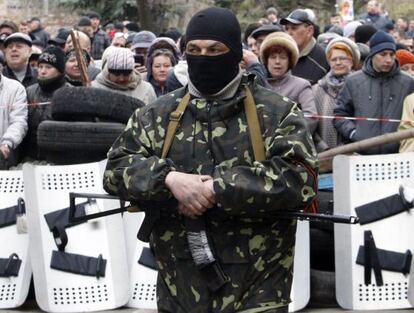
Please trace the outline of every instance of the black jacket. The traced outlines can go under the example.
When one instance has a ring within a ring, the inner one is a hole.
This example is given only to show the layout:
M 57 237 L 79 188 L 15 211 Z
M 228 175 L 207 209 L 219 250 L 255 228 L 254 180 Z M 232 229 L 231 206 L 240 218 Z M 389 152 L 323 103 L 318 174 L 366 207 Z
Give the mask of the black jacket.
M 302 52 L 297 64 L 292 70 L 292 75 L 303 78 L 309 81 L 313 85 L 315 84 L 328 73 L 330 68 L 326 58 L 324 49 L 316 43 L 317 42 L 313 40 L 306 49 L 311 50 L 308 52 Z
M 37 83 L 37 79 L 38 73 L 36 69 L 32 68 L 30 64 L 28 64 L 27 67 L 26 73 L 24 79 L 20 83 L 26 88 L 32 85 Z M 6 65 L 3 70 L 3 75 L 11 79 L 13 79 L 19 81 L 15 75 L 12 69 L 10 68 Z

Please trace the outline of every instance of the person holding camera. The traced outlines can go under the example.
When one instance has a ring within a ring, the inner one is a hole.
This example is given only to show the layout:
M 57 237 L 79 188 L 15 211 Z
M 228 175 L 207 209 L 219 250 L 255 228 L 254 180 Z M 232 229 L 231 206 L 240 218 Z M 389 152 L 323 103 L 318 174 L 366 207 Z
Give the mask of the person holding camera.
M 134 69 L 135 65 L 133 52 L 128 49 L 113 47 L 110 51 L 102 71 L 92 83 L 92 87 L 100 88 L 117 92 L 136 98 L 142 101 L 146 104 L 153 102 L 157 97 L 151 84 L 143 80 L 139 72 Z

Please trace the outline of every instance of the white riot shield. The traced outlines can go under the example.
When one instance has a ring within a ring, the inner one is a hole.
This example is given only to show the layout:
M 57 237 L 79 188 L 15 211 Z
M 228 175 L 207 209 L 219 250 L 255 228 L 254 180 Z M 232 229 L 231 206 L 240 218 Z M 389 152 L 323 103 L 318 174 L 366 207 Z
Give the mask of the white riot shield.
M 298 221 L 297 223 L 295 251 L 293 271 L 293 282 L 290 296 L 292 301 L 289 307 L 289 312 L 295 312 L 301 310 L 306 307 L 310 298 L 310 246 L 309 221 Z
M 374 272 L 369 266 L 359 265 L 356 261 L 361 250 L 371 246 L 366 244 L 366 234 L 370 231 L 375 242 L 376 249 L 404 254 L 408 251 L 414 252 L 414 210 L 407 210 L 394 215 L 361 225 L 335 225 L 335 257 L 336 279 L 336 295 L 339 305 L 345 309 L 362 310 L 374 310 L 379 309 L 386 310 L 412 307 L 407 298 L 409 276 L 400 272 L 381 269 L 382 285 L 378 281 Z M 356 210 L 368 204 L 396 195 L 398 196 L 400 186 L 414 187 L 414 153 L 364 156 L 336 156 L 333 163 L 334 181 L 334 214 L 357 215 Z M 377 214 L 378 209 L 371 210 L 367 213 Z M 371 281 L 366 280 L 366 267 Z M 385 260 L 381 257 L 380 264 Z M 372 265 L 371 261 L 366 262 Z
M 127 251 L 129 264 L 130 278 L 129 282 L 130 294 L 129 300 L 127 306 L 129 307 L 141 309 L 157 309 L 156 298 L 157 271 L 148 267 L 138 263 L 141 257 L 142 252 L 144 248 L 149 248 L 149 245 L 137 239 L 137 234 L 146 213 L 141 212 L 139 213 L 128 213 L 124 214 L 125 235 L 127 246 Z
M 36 166 L 28 164 L 23 165 L 24 180 L 27 187 L 25 191 L 29 229 L 29 235 L 31 243 L 30 250 L 32 262 L 36 299 L 41 309 L 50 312 L 77 312 L 98 311 L 116 308 L 125 305 L 128 300 L 128 278 L 127 261 L 122 216 L 118 214 L 88 221 L 69 227 L 67 223 L 68 218 L 57 219 L 53 233 L 47 219 L 58 211 L 69 208 L 69 192 L 102 194 L 102 174 L 106 162 L 60 166 Z M 85 215 L 119 207 L 119 201 L 97 200 L 83 206 Z M 73 266 L 72 257 L 88 258 L 87 270 L 92 266 L 92 275 L 78 272 L 82 270 L 77 263 Z M 54 239 L 56 229 L 60 230 L 58 234 L 67 233 L 67 243 L 63 251 L 58 251 L 58 245 L 64 242 L 63 235 Z M 56 256 L 71 257 L 70 262 L 59 263 L 57 268 L 53 263 Z M 68 266 L 75 267 L 76 273 L 72 271 L 66 271 Z M 83 203 L 80 199 L 76 204 Z M 62 225 L 65 232 L 61 231 Z
M 21 306 L 24 302 L 28 294 L 31 276 L 31 268 L 29 256 L 29 238 L 25 226 L 20 223 L 17 226 L 16 215 L 22 215 L 17 206 L 19 198 L 24 199 L 24 190 L 23 175 L 22 171 L 0 171 L 0 226 L 0 255 L 0 259 L 2 259 L 0 272 L 2 277 L 0 277 L 0 309 L 13 308 Z M 12 269 L 12 262 L 16 262 L 17 266 Z M 20 216 L 18 218 L 24 220 L 24 217 Z M 24 206 L 19 207 L 24 209 Z

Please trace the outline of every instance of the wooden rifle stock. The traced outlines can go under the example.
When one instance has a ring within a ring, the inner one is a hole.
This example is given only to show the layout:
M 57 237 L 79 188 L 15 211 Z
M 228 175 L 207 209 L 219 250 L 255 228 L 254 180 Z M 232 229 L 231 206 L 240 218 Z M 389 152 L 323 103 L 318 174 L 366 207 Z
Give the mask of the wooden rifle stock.
M 332 163 L 334 156 L 341 154 L 349 154 L 360 151 L 364 149 L 370 148 L 374 146 L 387 144 L 400 141 L 406 139 L 414 137 L 414 128 L 405 130 L 389 133 L 374 137 L 355 142 L 341 146 L 336 147 L 320 153 L 319 152 L 318 156 L 320 163 L 320 173 L 332 171 Z

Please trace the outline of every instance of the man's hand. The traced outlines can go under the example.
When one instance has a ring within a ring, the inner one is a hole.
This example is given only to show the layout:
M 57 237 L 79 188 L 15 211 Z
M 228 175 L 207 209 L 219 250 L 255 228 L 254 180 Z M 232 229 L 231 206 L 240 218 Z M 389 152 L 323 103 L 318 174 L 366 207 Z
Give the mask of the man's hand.
M 4 158 L 4 159 L 8 159 L 10 154 L 10 148 L 6 145 L 4 144 L 0 146 L 0 151 Z
M 165 181 L 166 185 L 170 190 L 179 203 L 179 212 L 189 217 L 194 218 L 203 214 L 208 209 L 214 206 L 215 202 L 215 197 L 214 192 L 210 186 L 212 183 L 212 177 L 207 175 L 200 175 L 188 174 L 172 171 L 167 176 Z
M 251 51 L 244 49 L 243 50 L 243 58 L 242 60 L 246 66 L 246 67 L 250 65 L 252 63 L 259 63 L 259 60 L 257 56 Z

